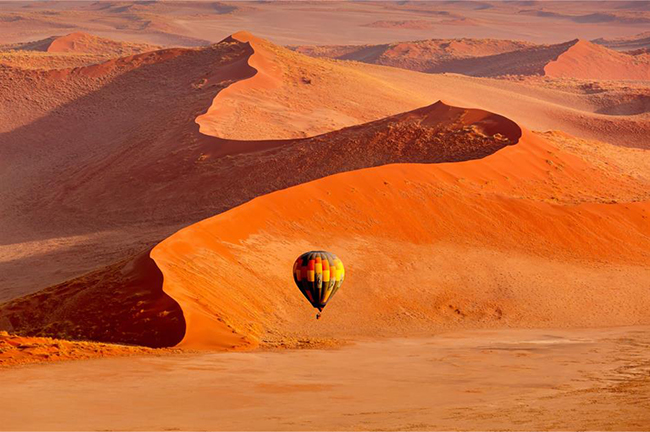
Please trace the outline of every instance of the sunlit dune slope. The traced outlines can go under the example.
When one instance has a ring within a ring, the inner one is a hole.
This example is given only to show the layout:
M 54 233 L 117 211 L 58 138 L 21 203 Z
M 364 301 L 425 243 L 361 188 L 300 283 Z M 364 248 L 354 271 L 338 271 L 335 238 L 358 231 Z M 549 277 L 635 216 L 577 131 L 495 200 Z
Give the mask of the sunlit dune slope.
M 632 55 L 615 51 L 593 43 L 581 40 L 577 42 L 555 60 L 547 64 L 544 68 L 545 75 L 555 77 L 615 80 L 619 79 L 628 80 L 650 80 L 650 54 Z
M 342 64 L 310 58 L 272 44 L 245 32 L 233 34 L 232 39 L 250 44 L 254 53 L 249 60 L 249 65 L 257 71 L 252 78 L 232 84 L 215 98 L 211 107 L 196 120 L 202 133 L 220 138 L 241 140 L 284 139 L 307 137 L 373 120 L 433 102 L 430 95 L 424 94 L 407 80 L 393 79 Z
M 234 163 L 228 173 L 236 182 L 222 183 L 224 200 L 237 183 L 246 190 L 288 172 L 297 186 L 271 193 L 179 231 L 154 247 L 149 254 L 162 274 L 162 283 L 149 285 L 156 298 L 170 298 L 183 315 L 171 329 L 182 336 L 180 347 L 247 350 L 260 344 L 294 346 L 298 340 L 363 336 L 410 335 L 457 327 L 542 326 L 588 326 L 648 323 L 650 300 L 644 295 L 650 272 L 650 208 L 647 195 L 647 179 L 614 174 L 584 157 L 564 151 L 503 117 L 479 110 L 456 108 L 440 103 L 430 107 L 311 139 L 288 141 L 271 148 L 249 148 L 248 153 L 223 155 Z M 346 264 L 346 283 L 319 320 L 293 284 L 290 267 L 298 253 L 320 248 L 336 252 Z M 76 300 L 60 291 L 71 282 L 51 289 L 25 309 L 17 299 L 0 307 L 0 319 L 10 323 L 15 331 L 48 336 L 61 324 L 44 314 L 36 320 L 25 315 L 25 310 L 38 310 L 40 301 L 56 310 L 71 310 Z M 66 315 L 74 328 L 93 328 L 93 324 L 83 316 Z M 121 295 L 113 302 L 120 307 L 102 308 L 102 313 L 133 309 L 133 299 L 120 303 Z M 139 306 L 153 317 L 165 311 L 146 302 Z M 370 165 L 400 162 L 440 162 L 433 164 L 400 164 L 357 170 Z M 141 334 L 159 333 L 158 321 L 151 321 L 152 329 L 141 328 Z M 102 292 L 102 270 L 92 290 Z M 204 161 L 216 163 L 219 158 L 206 152 Z M 309 182 L 305 181 L 339 171 L 350 171 Z M 256 170 L 244 166 L 254 160 Z M 89 304 L 85 310 L 101 307 Z

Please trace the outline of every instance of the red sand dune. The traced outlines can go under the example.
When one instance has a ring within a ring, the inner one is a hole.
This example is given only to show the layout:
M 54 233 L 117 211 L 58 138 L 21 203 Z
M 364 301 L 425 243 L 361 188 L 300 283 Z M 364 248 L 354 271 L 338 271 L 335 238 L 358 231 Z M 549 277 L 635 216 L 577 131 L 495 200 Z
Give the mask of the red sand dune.
M 363 113 L 352 104 L 361 93 L 363 104 L 377 108 L 369 120 L 393 114 L 402 106 L 422 106 L 421 101 L 441 95 L 483 106 L 491 104 L 518 117 L 558 124 L 558 111 L 569 125 L 586 118 L 584 130 L 610 129 L 610 116 L 592 115 L 573 106 L 579 98 L 507 82 L 454 76 L 437 76 L 377 66 L 312 60 L 241 33 L 217 45 L 196 50 L 172 49 L 132 56 L 89 67 L 51 71 L 28 71 L 0 67 L 0 73 L 15 83 L 2 93 L 3 128 L 0 164 L 19 164 L 23 170 L 0 170 L 0 203 L 14 210 L 2 212 L 0 259 L 5 300 L 65 280 L 46 291 L 1 305 L 0 325 L 34 334 L 116 341 L 132 340 L 154 346 L 174 344 L 185 335 L 196 345 L 249 346 L 274 337 L 263 323 L 244 330 L 237 316 L 224 315 L 224 322 L 185 329 L 184 320 L 201 321 L 202 307 L 188 302 L 187 291 L 176 295 L 147 276 L 153 274 L 129 258 L 189 224 L 238 206 L 258 196 L 341 172 L 394 163 L 450 163 L 485 157 L 485 162 L 516 148 L 530 149 L 530 134 L 520 139 L 522 127 L 500 115 L 439 104 L 305 139 L 258 141 L 236 141 L 198 133 L 208 106 L 228 101 L 242 127 L 231 131 L 239 139 L 250 133 L 295 136 L 307 127 L 326 132 L 341 126 L 336 122 L 322 121 L 333 113 Z M 434 182 L 434 195 L 456 185 L 469 202 L 482 202 L 483 194 L 505 194 L 508 202 L 548 201 L 561 213 L 568 209 L 589 203 L 648 201 L 645 175 L 630 177 L 604 167 L 612 158 L 577 158 L 540 144 L 540 149 L 508 161 L 509 170 L 533 157 L 536 176 L 531 178 L 491 165 L 470 166 L 487 176 L 478 183 L 466 181 L 474 177 L 457 174 L 455 180 Z M 601 257 L 589 246 L 582 252 L 567 248 L 569 255 L 602 267 L 597 273 L 603 280 L 611 275 L 614 257 Z M 583 241 L 621 252 L 616 240 L 589 237 L 590 233 L 578 231 Z M 414 329 L 431 320 L 431 329 L 451 324 L 441 319 L 407 320 L 395 328 Z M 403 220 L 419 214 L 405 191 Z M 277 338 L 286 341 L 301 330 L 278 326 Z M 286 303 L 296 302 L 285 319 L 305 313 L 304 306 L 291 296 Z M 499 221 L 520 217 L 515 207 L 507 213 L 485 216 Z M 373 221 L 353 199 L 350 206 L 365 224 Z M 276 111 L 301 120 L 277 127 Z M 121 295 L 111 299 L 109 293 L 123 285 L 139 295 Z M 621 283 L 629 283 L 640 274 L 636 261 Z M 626 123 L 640 125 L 624 116 L 613 130 L 620 137 Z M 550 262 L 556 257 L 549 252 L 539 252 L 535 243 L 532 254 Z M 499 268 L 502 257 L 493 259 L 475 270 Z M 319 106 L 330 110 L 326 116 L 312 116 L 310 111 Z M 633 314 L 626 318 L 612 315 L 611 322 L 642 320 Z M 455 307 L 452 317 L 467 315 L 466 307 Z M 606 216 L 591 227 L 609 229 Z M 43 133 L 57 129 L 57 135 L 44 143 Z M 327 81 L 330 71 L 335 69 L 340 82 Z M 506 280 L 517 285 L 534 274 Z M 413 219 L 414 230 L 427 223 L 432 221 Z M 587 318 L 575 318 L 572 325 L 588 325 Z M 331 98 L 345 87 L 344 99 Z M 344 326 L 338 336 L 355 333 Z M 484 238 L 481 225 L 472 236 Z M 323 326 L 323 338 L 335 328 Z M 636 127 L 636 144 L 644 129 Z M 489 235 L 482 246 L 493 248 Z M 524 318 L 512 318 L 516 323 L 527 325 Z M 417 94 L 415 89 L 427 89 L 428 95 Z M 470 305 L 473 294 L 461 300 Z M 468 325 L 484 325 L 470 318 Z M 374 92 L 379 82 L 387 88 Z M 426 193 L 421 200 L 436 201 Z M 80 279 L 75 276 L 96 269 Z M 440 220 L 452 227 L 457 222 Z M 35 270 L 25 274 L 25 265 Z M 102 304 L 90 301 L 107 298 Z
M 561 44 L 530 46 L 530 44 L 507 41 L 488 40 L 484 41 L 464 40 L 443 43 L 435 40 L 372 46 L 293 47 L 297 51 L 314 56 L 346 59 L 398 67 L 432 73 L 443 73 L 448 72 L 487 77 L 509 75 L 538 75 L 568 78 L 624 80 L 650 80 L 650 57 L 621 53 L 594 43 L 578 39 Z M 458 44 L 463 43 L 476 46 L 476 50 L 452 50 L 446 45 L 454 43 Z M 441 43 L 444 50 L 440 49 Z
M 622 53 L 582 40 L 577 42 L 555 60 L 544 66 L 544 75 L 553 77 L 615 80 L 619 79 L 632 80 L 650 80 L 650 55 L 633 55 Z
M 351 69 L 344 65 L 329 61 L 309 58 L 274 45 L 247 32 L 238 32 L 227 40 L 237 41 L 249 44 L 254 53 L 249 60 L 249 64 L 256 72 L 252 78 L 234 83 L 219 93 L 206 113 L 197 118 L 201 133 L 221 138 L 242 140 L 283 139 L 307 137 L 372 120 L 434 102 L 406 80 L 393 80 L 365 70 Z
M 133 55 L 159 49 L 153 45 L 123 42 L 99 37 L 81 32 L 77 32 L 62 36 L 54 36 L 37 41 L 4 45 L 0 45 L 0 64 L 27 69 L 61 69 L 91 65 L 116 57 Z
M 178 232 L 152 250 L 151 255 L 165 275 L 163 289 L 181 305 L 188 326 L 181 346 L 220 348 L 252 346 L 265 341 L 289 337 L 406 334 L 448 327 L 551 326 L 593 326 L 649 323 L 646 283 L 649 277 L 650 203 L 559 203 L 543 189 L 550 177 L 567 185 L 590 178 L 594 170 L 527 133 L 518 144 L 480 160 L 438 165 L 394 165 L 337 175 L 268 195 Z M 345 285 L 326 310 L 323 321 L 313 322 L 313 313 L 290 283 L 285 266 L 295 255 L 312 247 L 336 251 L 347 265 Z M 539 188 L 526 187 L 527 197 L 520 196 L 522 185 L 533 183 Z M 549 174 L 549 166 L 562 166 L 560 175 Z
M 138 335 L 162 334 L 157 323 L 166 323 L 164 311 L 147 300 L 171 297 L 183 313 L 173 332 L 182 331 L 181 347 L 221 349 L 248 348 L 261 344 L 290 344 L 297 339 L 409 334 L 458 327 L 623 325 L 645 323 L 650 319 L 641 292 L 648 277 L 650 212 L 648 202 L 610 204 L 594 201 L 595 190 L 616 187 L 602 171 L 582 159 L 562 151 L 506 119 L 483 111 L 455 108 L 439 103 L 428 108 L 310 139 L 285 142 L 271 152 L 278 174 L 294 169 L 294 175 L 320 168 L 325 155 L 340 156 L 327 161 L 331 171 L 399 161 L 448 163 L 393 165 L 339 174 L 266 195 L 241 206 L 181 230 L 155 247 L 150 254 L 162 274 L 162 286 L 148 277 L 146 286 L 134 285 L 124 291 L 144 293 L 142 307 L 154 328 L 139 327 Z M 115 306 L 85 304 L 84 314 L 71 314 L 77 296 L 69 293 L 85 287 L 84 281 L 74 281 L 2 306 L 0 317 L 27 334 L 48 335 L 61 324 L 51 313 L 26 317 L 26 311 L 45 309 L 67 311 L 60 320 L 82 330 L 95 327 L 97 334 L 111 326 L 93 321 L 91 311 L 101 307 L 101 317 L 133 309 L 122 295 L 115 296 Z M 343 290 L 326 309 L 324 319 L 317 322 L 287 273 L 295 254 L 314 247 L 335 250 L 345 262 L 349 273 Z M 140 265 L 122 265 L 96 273 L 88 299 L 112 290 L 107 271 L 129 276 Z M 257 171 L 242 167 L 230 174 L 241 182 L 251 185 L 273 176 L 255 174 L 268 164 L 258 158 L 269 150 L 258 150 Z M 126 328 L 138 324 L 122 313 L 119 319 Z M 112 341 L 128 341 L 129 333 L 114 333 Z M 423 257 L 422 263 L 413 261 L 414 255 Z M 238 156 L 242 161 L 256 153 Z
M 140 53 L 156 49 L 156 47 L 151 45 L 120 42 L 105 38 L 99 37 L 82 32 L 76 32 L 67 35 L 54 38 L 45 51 L 52 53 L 77 52 L 75 53 L 99 53 L 107 55 L 127 55 Z
M 229 146 L 227 141 L 207 138 L 195 152 L 204 174 L 194 178 L 187 190 L 199 190 L 213 184 L 218 195 L 212 197 L 213 204 L 225 210 L 262 194 L 339 172 L 396 162 L 449 162 L 483 157 L 518 140 L 521 131 L 516 124 L 500 116 L 479 110 L 463 110 L 439 103 L 434 105 L 367 124 L 308 139 L 257 143 L 253 142 L 246 146 Z M 9 329 L 32 335 L 82 338 L 110 342 L 126 342 L 154 346 L 173 346 L 184 331 L 184 321 L 175 302 L 161 290 L 161 275 L 143 257 L 134 260 L 129 259 L 38 293 L 11 301 L 2 306 L 0 322 L 8 323 Z M 96 200 L 97 195 L 92 194 L 87 198 Z M 153 327 L 147 331 L 147 323 Z M 178 191 L 185 194 L 185 188 Z
M 203 124 L 207 108 L 229 98 L 240 128 L 228 131 L 238 140 L 256 134 L 260 137 L 297 137 L 308 131 L 322 133 L 406 111 L 443 99 L 454 105 L 480 107 L 506 116 L 529 129 L 560 129 L 571 134 L 632 147 L 648 146 L 646 138 L 650 130 L 643 94 L 630 98 L 626 90 L 600 83 L 585 83 L 585 89 L 513 82 L 455 75 L 435 75 L 373 65 L 315 60 L 264 42 L 251 44 L 230 39 L 219 44 L 199 49 L 169 49 L 122 58 L 87 67 L 40 71 L 0 66 L 0 81 L 7 84 L 0 93 L 0 217 L 0 299 L 6 300 L 42 289 L 122 260 L 153 245 L 183 227 L 246 202 L 256 196 L 337 172 L 319 167 L 315 172 L 283 173 L 276 168 L 278 141 L 244 141 L 217 139 L 200 133 L 196 118 Z M 260 154 L 269 182 L 247 175 L 245 182 L 237 182 L 230 173 L 241 165 L 257 170 Z M 276 88 L 262 88 L 254 77 L 272 76 L 274 68 L 287 71 Z M 268 71 L 255 61 L 269 59 Z M 349 164 L 349 169 L 363 168 L 369 164 Z M 21 165 L 21 170 L 1 169 Z M 401 161 L 383 158 L 380 163 Z M 188 189 L 203 192 L 189 195 Z M 267 148 L 270 153 L 253 152 Z M 301 80 L 307 75 L 311 85 Z

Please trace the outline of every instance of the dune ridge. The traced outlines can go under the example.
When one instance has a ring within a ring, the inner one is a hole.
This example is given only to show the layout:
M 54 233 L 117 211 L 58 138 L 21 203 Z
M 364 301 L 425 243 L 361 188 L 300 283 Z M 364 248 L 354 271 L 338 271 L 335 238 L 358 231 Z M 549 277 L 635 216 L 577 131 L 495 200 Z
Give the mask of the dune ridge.
M 423 72 L 427 72 L 437 70 L 444 71 L 447 64 L 455 60 L 462 59 L 489 56 L 514 51 L 535 45 L 529 42 L 493 39 L 430 39 L 424 40 L 374 45 L 300 46 L 290 46 L 289 48 L 301 53 L 315 57 L 335 58 L 341 60 L 352 60 L 401 68 Z

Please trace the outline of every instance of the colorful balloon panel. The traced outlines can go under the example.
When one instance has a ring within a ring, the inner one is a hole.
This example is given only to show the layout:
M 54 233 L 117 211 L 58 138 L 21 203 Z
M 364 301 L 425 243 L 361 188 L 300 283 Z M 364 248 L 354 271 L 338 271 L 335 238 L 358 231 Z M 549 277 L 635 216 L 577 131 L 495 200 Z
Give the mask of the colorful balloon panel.
M 322 310 L 339 289 L 345 277 L 345 271 L 341 260 L 333 254 L 325 251 L 312 251 L 302 254 L 295 262 L 293 268 L 293 275 L 295 283 L 308 301 L 317 309 Z

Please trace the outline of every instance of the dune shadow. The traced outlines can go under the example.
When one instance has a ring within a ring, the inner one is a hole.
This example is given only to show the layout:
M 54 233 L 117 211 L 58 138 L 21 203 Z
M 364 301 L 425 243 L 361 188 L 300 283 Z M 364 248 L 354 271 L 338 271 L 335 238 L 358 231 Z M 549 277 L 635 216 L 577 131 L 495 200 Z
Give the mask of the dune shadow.
M 163 275 L 147 251 L 113 265 L 27 296 L 4 303 L 0 309 L 0 329 L 26 336 L 42 336 L 73 340 L 88 340 L 112 343 L 133 344 L 157 348 L 174 346 L 181 341 L 185 333 L 185 320 L 179 304 L 162 290 Z

